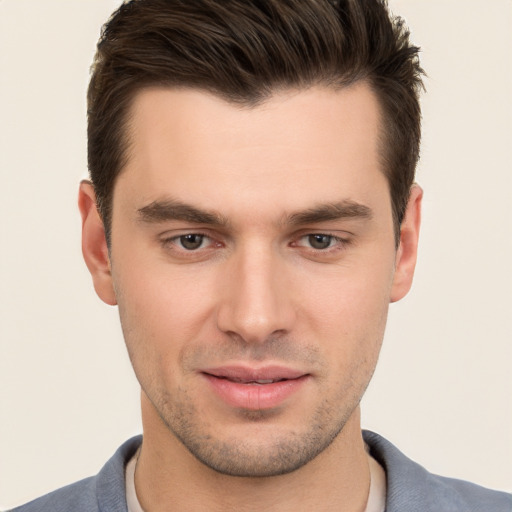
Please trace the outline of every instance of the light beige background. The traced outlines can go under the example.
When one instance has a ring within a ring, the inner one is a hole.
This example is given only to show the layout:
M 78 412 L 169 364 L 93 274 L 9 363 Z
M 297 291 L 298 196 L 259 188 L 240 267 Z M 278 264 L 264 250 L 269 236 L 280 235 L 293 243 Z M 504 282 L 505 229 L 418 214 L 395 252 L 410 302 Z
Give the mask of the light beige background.
M 391 0 L 391 7 L 408 20 L 415 41 L 423 47 L 423 63 L 429 74 L 424 105 L 424 145 L 418 180 L 425 189 L 424 223 L 416 282 L 410 297 L 393 306 L 380 365 L 363 404 L 364 426 L 382 433 L 418 462 L 437 472 L 512 491 L 512 341 L 511 330 L 512 308 L 512 2 L 508 0 Z M 79 217 L 75 206 L 78 181 L 86 175 L 85 94 L 88 72 L 100 26 L 118 2 L 113 0 L 0 0 L 0 137 L 1 207 L 0 438 L 0 508 L 9 507 L 98 471 L 120 443 L 140 431 L 138 389 L 125 352 L 115 308 L 106 307 L 96 298 L 80 254 Z

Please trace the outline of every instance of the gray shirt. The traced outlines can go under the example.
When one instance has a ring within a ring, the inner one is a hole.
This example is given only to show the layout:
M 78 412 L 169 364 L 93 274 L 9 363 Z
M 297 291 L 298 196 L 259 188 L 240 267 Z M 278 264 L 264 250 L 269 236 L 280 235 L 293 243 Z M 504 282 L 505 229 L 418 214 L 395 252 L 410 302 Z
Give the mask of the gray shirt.
M 395 446 L 377 434 L 363 430 L 363 437 L 370 449 L 370 454 L 385 468 L 387 479 L 386 512 L 512 512 L 512 494 L 487 489 L 468 482 L 433 475 L 401 453 Z M 15 508 L 10 512 L 127 512 L 125 480 L 125 467 L 142 442 L 142 436 L 137 436 L 124 443 L 96 476 L 85 479 L 46 495 L 20 507 Z

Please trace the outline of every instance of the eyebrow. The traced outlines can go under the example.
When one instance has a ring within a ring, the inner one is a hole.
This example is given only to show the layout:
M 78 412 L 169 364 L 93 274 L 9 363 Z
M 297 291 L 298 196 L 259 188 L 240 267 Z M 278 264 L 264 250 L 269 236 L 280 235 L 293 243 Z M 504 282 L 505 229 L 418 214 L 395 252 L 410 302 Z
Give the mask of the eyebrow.
M 368 206 L 349 200 L 345 200 L 333 203 L 321 204 L 306 210 L 290 214 L 285 219 L 285 223 L 293 225 L 313 224 L 327 221 L 331 221 L 345 219 L 357 219 L 370 220 L 373 216 L 373 212 Z
M 161 201 L 154 201 L 148 205 L 137 210 L 139 216 L 142 221 L 148 223 L 157 223 L 175 220 L 183 221 L 195 224 L 206 224 L 221 227 L 226 227 L 229 223 L 227 219 L 218 213 L 202 210 L 190 205 L 173 199 Z
M 137 210 L 140 220 L 146 223 L 158 223 L 177 220 L 197 224 L 204 224 L 219 227 L 226 227 L 230 224 L 227 218 L 216 212 L 203 210 L 174 199 L 169 199 L 161 201 L 157 200 Z M 334 203 L 320 204 L 311 208 L 286 215 L 280 223 L 293 226 L 345 219 L 369 219 L 373 218 L 373 212 L 368 206 L 349 200 L 344 200 Z

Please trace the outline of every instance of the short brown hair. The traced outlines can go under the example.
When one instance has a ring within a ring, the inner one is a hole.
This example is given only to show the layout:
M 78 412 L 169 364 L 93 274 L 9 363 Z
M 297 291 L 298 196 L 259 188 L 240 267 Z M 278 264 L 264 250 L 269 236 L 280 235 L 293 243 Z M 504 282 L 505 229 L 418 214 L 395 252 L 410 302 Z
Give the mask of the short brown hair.
M 418 48 L 410 44 L 408 31 L 401 18 L 391 16 L 384 0 L 131 0 L 122 4 L 103 28 L 93 65 L 88 94 L 88 163 L 108 241 L 110 237 L 112 198 L 116 178 L 126 162 L 128 145 L 126 130 L 130 106 L 136 93 L 146 86 L 190 87 L 212 92 L 228 101 L 250 106 L 259 104 L 280 88 L 307 88 L 316 84 L 338 89 L 364 79 L 377 95 L 382 112 L 381 156 L 383 169 L 389 184 L 397 242 L 419 155 L 421 114 L 419 100 L 423 72 L 419 64 Z

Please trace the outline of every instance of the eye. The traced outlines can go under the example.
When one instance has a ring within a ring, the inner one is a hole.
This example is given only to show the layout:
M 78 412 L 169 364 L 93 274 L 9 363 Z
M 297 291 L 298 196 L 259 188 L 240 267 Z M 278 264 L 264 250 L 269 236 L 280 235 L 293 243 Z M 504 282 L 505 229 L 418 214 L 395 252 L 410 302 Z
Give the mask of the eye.
M 330 247 L 333 241 L 334 237 L 330 235 L 322 234 L 311 234 L 306 237 L 309 245 L 313 248 L 317 250 L 321 250 L 326 249 Z
M 311 255 L 321 256 L 334 256 L 347 247 L 351 243 L 351 239 L 327 233 L 305 233 L 294 240 L 291 244 L 291 246 L 300 248 Z
M 205 233 L 199 232 L 181 230 L 177 232 L 168 231 L 161 234 L 158 241 L 166 257 L 171 259 L 171 261 L 192 263 L 207 260 L 219 255 L 219 250 L 226 247 L 221 237 L 215 234 L 210 235 Z
M 189 251 L 193 251 L 202 248 L 208 239 L 206 236 L 201 234 L 192 233 L 177 237 L 176 242 L 178 242 L 181 247 Z

